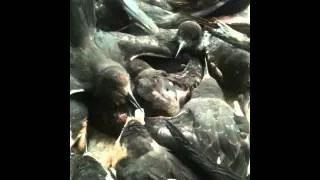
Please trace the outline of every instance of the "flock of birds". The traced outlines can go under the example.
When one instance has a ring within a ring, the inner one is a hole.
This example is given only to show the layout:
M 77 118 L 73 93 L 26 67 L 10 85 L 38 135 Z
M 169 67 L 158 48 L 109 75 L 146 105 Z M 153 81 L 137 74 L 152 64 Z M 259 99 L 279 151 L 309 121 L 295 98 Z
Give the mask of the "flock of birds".
M 70 180 L 105 180 L 109 179 L 128 180 L 165 180 L 169 179 L 184 180 L 237 180 L 250 179 L 250 24 L 240 21 L 238 14 L 250 8 L 249 1 L 243 0 L 70 0 Z M 233 22 L 235 15 L 239 19 Z

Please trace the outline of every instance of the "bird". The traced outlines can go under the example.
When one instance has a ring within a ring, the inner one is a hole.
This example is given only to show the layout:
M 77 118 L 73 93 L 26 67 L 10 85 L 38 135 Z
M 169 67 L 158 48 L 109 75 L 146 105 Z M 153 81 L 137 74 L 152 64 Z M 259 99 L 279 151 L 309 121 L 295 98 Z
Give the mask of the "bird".
M 174 156 L 165 148 L 156 143 L 150 136 L 144 126 L 144 115 L 137 115 L 137 112 L 134 117 L 127 119 L 124 127 L 115 145 L 120 147 L 126 152 L 125 156 L 119 158 L 115 163 L 116 174 L 118 180 L 132 180 L 149 179 L 153 180 L 172 179 L 191 180 L 195 180 L 199 179 L 191 170 L 186 167 Z
M 192 53 L 201 56 L 202 51 L 208 51 L 208 60 L 210 64 L 210 68 L 212 69 L 212 64 L 216 65 L 213 69 L 218 68 L 221 73 L 222 79 L 217 78 L 220 84 L 224 91 L 228 91 L 232 94 L 238 95 L 247 92 L 250 88 L 250 52 L 239 48 L 211 34 L 207 31 L 201 32 L 201 28 L 199 24 L 193 21 L 186 21 L 180 25 L 178 32 L 182 32 L 177 36 L 180 44 L 176 56 L 178 56 L 178 53 L 185 47 L 194 47 L 188 49 L 188 53 Z M 183 34 L 196 34 L 198 35 L 184 35 Z M 197 31 L 192 31 L 192 29 L 197 29 Z M 189 37 L 196 37 L 193 39 Z
M 186 21 L 195 21 L 201 24 L 208 31 L 212 34 L 240 48 L 250 51 L 250 40 L 246 35 L 239 32 L 230 27 L 237 26 L 237 21 L 231 25 L 226 24 L 222 18 L 215 18 L 206 19 L 199 15 L 190 14 L 183 12 L 175 13 L 162 9 L 159 7 L 140 1 L 138 5 L 158 26 L 159 28 L 170 29 L 178 29 L 180 24 Z
M 100 37 L 95 26 L 95 22 L 96 20 L 95 15 L 94 0 L 70 0 L 70 40 L 71 44 L 70 53 L 72 57 L 70 60 L 70 71 L 72 75 L 81 82 L 85 82 L 88 86 L 83 88 L 98 97 L 111 97 L 113 103 L 118 104 L 124 103 L 128 100 L 135 106 L 140 108 L 140 106 L 131 92 L 130 77 L 123 66 L 110 58 L 109 53 L 105 51 L 95 43 L 94 39 Z
M 156 141 L 161 145 L 167 147 L 166 145 L 172 146 L 173 137 L 166 128 L 163 128 L 165 121 L 169 121 L 178 128 L 187 139 L 196 147 L 202 149 L 205 154 L 210 157 L 211 161 L 216 162 L 220 159 L 222 167 L 229 168 L 234 172 L 243 177 L 246 173 L 248 162 L 248 147 L 244 140 L 240 136 L 241 134 L 239 129 L 234 120 L 234 112 L 231 106 L 225 102 L 223 92 L 216 80 L 211 77 L 208 71 L 207 61 L 204 64 L 204 74 L 202 79 L 198 86 L 193 91 L 190 99 L 176 116 L 170 117 L 159 116 L 157 117 L 146 117 L 146 126 L 149 132 Z M 205 62 L 209 58 L 205 55 Z
M 186 21 L 182 23 L 181 23 L 179 27 L 178 26 L 177 39 L 178 43 L 179 41 L 179 46 L 175 56 L 176 58 L 182 50 L 185 49 L 194 49 L 199 48 L 196 46 L 199 46 L 201 42 L 203 35 L 202 29 L 200 25 L 194 21 Z
M 180 106 L 186 101 L 189 94 L 189 89 L 179 82 L 173 79 L 169 79 L 168 74 L 166 71 L 154 69 L 149 64 L 142 60 L 138 59 L 135 59 L 127 65 L 128 72 L 132 75 L 134 87 L 133 91 L 138 100 L 143 106 L 146 110 L 147 116 L 152 115 L 160 114 L 165 115 L 174 115 L 180 110 Z
M 207 49 L 211 52 L 209 54 L 210 58 L 210 62 L 216 64 L 216 65 L 222 73 L 223 79 L 220 83 L 223 90 L 232 96 L 236 96 L 246 93 L 250 91 L 250 53 L 241 49 L 235 48 L 228 44 L 222 44 L 217 48 L 211 48 L 210 45 Z
M 236 13 L 240 13 L 249 6 L 249 1 L 245 0 L 233 1 L 235 0 L 213 1 L 174 1 L 159 0 L 155 1 L 137 1 L 137 4 L 142 11 L 154 21 L 156 25 L 160 28 L 177 28 L 180 23 L 187 20 L 191 20 L 195 18 L 211 18 L 213 17 L 220 18 L 220 16 L 235 16 Z M 230 7 L 235 9 L 230 11 Z
M 242 49 L 236 47 L 212 35 L 207 31 L 202 32 L 202 28 L 197 22 L 193 21 L 185 21 L 180 25 L 178 30 L 177 37 L 179 43 L 179 47 L 177 51 L 176 58 L 183 49 L 187 49 L 188 53 L 199 54 L 204 50 L 208 52 L 210 67 L 212 63 L 216 65 L 221 74 L 222 77 L 218 78 L 219 83 L 224 90 L 229 92 L 232 94 L 237 95 L 241 93 L 246 93 L 250 88 L 250 53 Z

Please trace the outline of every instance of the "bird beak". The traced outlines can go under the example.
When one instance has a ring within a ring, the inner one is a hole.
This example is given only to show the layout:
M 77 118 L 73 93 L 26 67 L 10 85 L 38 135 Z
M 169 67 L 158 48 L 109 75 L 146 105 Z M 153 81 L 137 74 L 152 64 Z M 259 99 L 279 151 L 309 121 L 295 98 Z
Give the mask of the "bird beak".
M 179 47 L 177 52 L 175 56 L 176 59 L 182 49 L 185 47 L 186 43 L 185 41 L 180 41 Z
M 143 109 L 141 107 L 135 98 L 132 93 L 132 92 L 131 90 L 128 94 L 129 101 L 136 107 L 134 108 L 141 109 L 139 110 Z
M 135 98 L 132 92 L 130 84 L 128 84 L 124 89 L 124 90 L 127 94 L 127 96 L 126 96 L 131 104 L 135 106 L 135 108 L 140 109 L 142 112 L 142 108 L 141 107 Z

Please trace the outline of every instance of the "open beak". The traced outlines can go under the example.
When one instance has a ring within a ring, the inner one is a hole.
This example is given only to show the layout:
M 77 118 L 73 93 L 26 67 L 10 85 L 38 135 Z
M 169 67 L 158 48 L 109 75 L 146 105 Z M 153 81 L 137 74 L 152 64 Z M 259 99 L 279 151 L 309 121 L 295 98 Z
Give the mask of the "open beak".
M 175 58 L 177 58 L 181 50 L 186 46 L 186 42 L 184 41 L 180 41 L 179 47 L 175 56 Z

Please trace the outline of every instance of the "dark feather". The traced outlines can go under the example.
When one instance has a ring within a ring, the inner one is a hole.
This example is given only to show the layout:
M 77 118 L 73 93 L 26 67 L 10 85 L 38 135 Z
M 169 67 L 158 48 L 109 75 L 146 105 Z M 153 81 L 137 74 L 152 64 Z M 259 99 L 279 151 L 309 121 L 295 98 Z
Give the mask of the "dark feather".
M 95 0 L 70 0 L 70 41 L 72 46 L 74 47 L 78 47 L 83 45 L 86 43 L 86 39 L 89 38 L 90 34 L 95 28 L 95 21 L 96 23 L 94 8 L 94 4 Z
M 173 124 L 168 121 L 167 120 L 166 126 L 169 130 L 171 134 L 174 138 L 178 145 L 181 149 L 179 150 L 181 155 L 185 154 L 187 154 L 183 157 L 191 159 L 189 160 L 192 161 L 187 164 L 192 164 L 194 165 L 192 169 L 196 168 L 197 174 L 200 173 L 206 177 L 206 179 L 225 179 L 242 180 L 244 179 L 228 170 L 211 161 L 210 160 L 205 154 L 195 148 Z
M 127 123 L 122 132 L 120 139 L 120 143 L 127 149 L 128 155 L 117 163 L 116 167 L 117 175 L 118 180 L 138 180 L 142 179 L 159 180 L 168 179 L 172 178 L 182 180 L 197 180 L 196 176 L 177 159 L 164 148 L 157 144 L 151 137 L 145 128 L 145 127 L 135 120 L 132 120 Z

